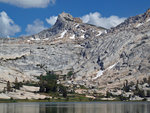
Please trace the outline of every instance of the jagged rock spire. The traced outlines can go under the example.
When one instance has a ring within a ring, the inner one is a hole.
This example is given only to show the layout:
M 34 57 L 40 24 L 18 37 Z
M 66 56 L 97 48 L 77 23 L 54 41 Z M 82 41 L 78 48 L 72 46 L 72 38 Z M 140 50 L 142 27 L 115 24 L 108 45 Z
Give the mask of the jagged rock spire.
M 150 7 L 146 12 L 145 14 L 146 18 L 150 17 Z
M 73 16 L 67 13 L 63 12 L 60 14 L 59 14 L 58 18 L 59 18 L 69 21 L 73 21 Z
M 57 23 L 58 22 L 67 22 L 65 21 L 69 22 L 82 23 L 82 20 L 79 18 L 75 18 L 71 15 L 67 13 L 63 12 L 62 13 L 58 15 Z

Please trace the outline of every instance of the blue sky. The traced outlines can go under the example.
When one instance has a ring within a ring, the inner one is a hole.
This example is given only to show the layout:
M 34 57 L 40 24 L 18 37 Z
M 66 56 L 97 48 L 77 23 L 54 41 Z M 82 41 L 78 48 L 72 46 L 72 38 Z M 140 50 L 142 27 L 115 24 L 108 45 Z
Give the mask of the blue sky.
M 113 27 L 122 22 L 126 18 L 137 15 L 138 14 L 144 13 L 149 7 L 150 9 L 150 0 L 123 0 L 125 1 L 117 0 L 0 0 L 0 29 L 4 28 L 2 29 L 4 30 L 0 30 L 0 36 L 13 36 L 15 37 L 23 35 L 29 35 L 34 34 L 44 29 L 49 28 L 54 21 L 53 19 L 56 19 L 56 17 L 52 18 L 49 17 L 56 16 L 59 14 L 64 11 L 65 12 L 69 13 L 75 17 L 82 17 L 82 18 L 84 22 L 94 24 L 100 26 L 106 27 L 108 28 Z M 50 20 L 49 22 L 47 21 Z

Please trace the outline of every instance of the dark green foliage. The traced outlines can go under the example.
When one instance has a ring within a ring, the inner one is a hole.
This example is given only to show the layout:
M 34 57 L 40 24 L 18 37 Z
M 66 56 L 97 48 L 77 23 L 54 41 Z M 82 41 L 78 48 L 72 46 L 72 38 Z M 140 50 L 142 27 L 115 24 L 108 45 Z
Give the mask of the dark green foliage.
M 145 98 L 141 101 L 147 101 L 147 99 Z
M 18 82 L 18 80 L 16 76 L 15 83 L 13 84 L 15 84 L 14 88 L 16 89 L 20 89 Z
M 137 93 L 137 95 L 141 97 L 145 97 L 144 92 L 143 90 L 138 90 Z
M 20 81 L 19 83 L 17 78 L 18 77 L 16 77 L 14 85 L 15 85 L 14 88 L 19 90 L 20 88 L 21 86 L 22 88 L 22 83 Z
M 144 92 L 143 90 L 139 89 L 138 84 L 139 86 L 139 81 L 137 81 L 136 88 L 135 92 L 134 90 L 134 95 L 137 95 L 141 97 L 145 97 Z
M 135 85 L 133 81 L 131 81 L 130 84 L 130 86 L 134 86 Z
M 147 91 L 147 97 L 150 97 L 150 91 Z
M 143 82 L 146 83 L 148 82 L 147 78 L 143 78 Z
M 67 74 L 68 77 L 71 77 L 73 74 L 72 70 L 71 72 L 70 70 Z
M 57 91 L 57 82 L 53 81 L 46 81 L 46 83 L 44 84 L 46 91 L 46 93 L 55 92 Z
M 67 76 L 68 75 L 64 75 L 63 78 L 64 82 L 66 80 Z
M 106 93 L 106 98 L 110 98 L 112 95 L 108 90 Z
M 66 101 L 69 101 L 69 97 L 68 98 L 67 96 Z
M 57 90 L 57 83 L 58 75 L 56 75 L 50 72 L 49 72 L 45 75 L 47 76 L 42 76 L 41 74 L 40 79 L 39 85 L 40 87 L 40 92 L 46 92 L 47 93 L 52 92 L 56 92 Z
M 47 72 L 45 76 L 41 76 L 43 75 L 39 76 L 42 78 L 39 78 L 45 81 L 47 81 L 51 80 L 49 81 L 53 80 L 57 80 L 58 79 L 58 75 L 57 75 L 50 71 L 51 72 Z
M 148 78 L 148 81 L 147 81 L 150 86 L 150 75 Z
M 67 96 L 67 91 L 66 87 L 60 84 L 59 86 L 59 90 L 61 94 L 62 93 L 64 98 L 68 97 Z
M 140 89 L 139 88 L 137 84 L 136 87 L 136 91 L 135 89 L 134 94 L 140 96 L 140 97 L 144 97 L 145 95 L 144 96 L 144 91 Z
M 44 84 L 44 80 L 41 78 L 43 78 L 41 74 L 40 76 L 40 80 L 39 85 L 40 88 L 39 92 L 44 92 L 45 90 Z
M 67 96 L 67 91 L 66 87 L 61 84 L 57 84 L 57 79 L 58 81 L 59 76 L 55 74 L 51 71 L 50 71 L 48 72 L 47 72 L 46 76 L 41 75 L 39 78 L 40 79 L 39 84 L 40 89 L 39 92 L 49 93 L 53 94 L 57 94 L 58 92 L 57 92 L 59 88 L 59 94 L 60 93 L 64 95 L 62 96 L 66 98 Z
M 139 82 L 138 79 L 135 87 L 137 91 L 139 89 L 138 84 L 139 86 Z
M 33 81 L 23 81 L 25 82 L 21 83 L 22 85 L 33 86 L 38 87 L 40 85 Z
M 127 97 L 122 96 L 124 95 L 119 95 L 119 100 L 124 101 L 126 101 L 130 99 Z
M 84 85 L 80 85 L 80 88 L 83 89 L 87 89 Z
M 8 80 L 7 82 L 7 91 L 10 92 L 11 90 L 10 82 Z
M 126 79 L 123 89 L 125 92 L 129 92 L 130 89 L 130 85 L 129 85 L 127 80 Z

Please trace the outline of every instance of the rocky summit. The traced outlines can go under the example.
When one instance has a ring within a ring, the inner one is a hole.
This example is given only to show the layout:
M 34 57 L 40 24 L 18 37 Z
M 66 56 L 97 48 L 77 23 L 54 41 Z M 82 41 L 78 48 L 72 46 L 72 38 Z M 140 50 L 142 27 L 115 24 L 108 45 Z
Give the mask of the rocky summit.
M 46 73 L 46 71 L 52 71 L 57 74 L 61 75 L 65 75 L 69 72 L 73 72 L 73 77 L 62 82 L 66 85 L 73 86 L 74 84 L 78 85 L 82 85 L 90 89 L 95 89 L 99 92 L 105 93 L 106 91 L 117 88 L 122 88 L 125 81 L 134 82 L 139 81 L 150 76 L 150 9 L 148 9 L 146 13 L 131 17 L 126 20 L 115 28 L 107 29 L 88 24 L 83 23 L 81 19 L 72 17 L 71 15 L 63 12 L 63 13 L 59 15 L 57 21 L 54 26 L 39 33 L 31 36 L 26 37 L 14 38 L 1 38 L 0 41 L 0 90 L 2 91 L 6 85 L 7 81 L 14 82 L 17 76 L 18 81 L 38 81 L 37 76 L 39 76 Z

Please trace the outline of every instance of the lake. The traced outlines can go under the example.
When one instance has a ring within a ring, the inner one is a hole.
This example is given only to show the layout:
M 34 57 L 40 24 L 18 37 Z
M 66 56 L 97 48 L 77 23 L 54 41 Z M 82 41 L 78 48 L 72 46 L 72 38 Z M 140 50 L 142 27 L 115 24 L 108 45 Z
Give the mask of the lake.
M 0 104 L 0 113 L 150 113 L 150 103 L 148 102 L 90 102 L 92 103 L 84 102 L 78 102 L 72 103 L 74 102 L 69 102 L 67 103 L 63 102 L 61 103 L 4 103 Z

